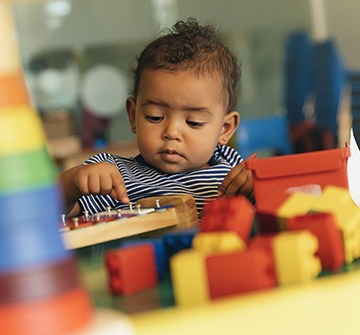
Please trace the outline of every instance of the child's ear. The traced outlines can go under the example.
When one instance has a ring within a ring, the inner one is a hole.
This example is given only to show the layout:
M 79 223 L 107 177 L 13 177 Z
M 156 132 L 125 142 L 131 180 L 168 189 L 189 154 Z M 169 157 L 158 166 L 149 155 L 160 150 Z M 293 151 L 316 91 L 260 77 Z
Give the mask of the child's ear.
M 227 114 L 224 118 L 223 124 L 219 138 L 218 143 L 223 145 L 227 144 L 230 139 L 238 128 L 240 121 L 240 116 L 238 112 L 236 111 L 232 111 Z
M 135 118 L 136 106 L 136 102 L 134 98 L 135 97 L 128 97 L 126 101 L 126 108 L 131 130 L 135 135 L 136 131 L 136 122 Z

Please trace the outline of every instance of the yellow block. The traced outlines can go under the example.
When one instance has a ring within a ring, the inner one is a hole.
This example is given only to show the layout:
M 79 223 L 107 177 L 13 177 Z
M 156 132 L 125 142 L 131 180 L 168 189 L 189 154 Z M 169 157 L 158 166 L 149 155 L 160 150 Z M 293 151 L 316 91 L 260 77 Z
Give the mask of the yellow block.
M 26 105 L 22 107 L 6 108 L 0 109 L 0 156 L 3 155 L 12 154 L 36 150 L 42 148 L 46 143 L 44 131 L 40 117 L 37 112 L 36 112 Z
M 225 231 L 221 232 L 209 232 L 199 233 L 194 236 L 192 243 L 193 249 L 197 250 L 206 254 L 211 254 L 224 252 L 228 252 L 240 250 L 245 250 L 246 246 L 245 242 L 233 231 Z
M 176 304 L 181 305 L 201 304 L 209 301 L 207 273 L 205 263 L 205 255 L 198 251 L 191 249 L 183 250 L 174 255 L 170 260 L 171 278 L 172 280 L 174 296 Z
M 18 44 L 16 38 L 16 33 L 14 21 L 10 5 L 10 1 L 0 1 L 0 62 L 0 74 L 5 73 L 17 72 L 21 70 L 21 65 L 18 48 Z
M 323 191 L 317 202 L 314 204 L 313 209 L 314 211 L 323 212 L 330 212 L 335 214 L 340 207 L 344 205 L 352 205 L 356 206 L 352 199 L 348 189 L 341 187 L 331 185 L 326 187 Z
M 318 248 L 318 241 L 316 237 L 307 230 L 302 230 L 300 231 L 289 231 L 280 233 L 274 239 L 273 244 L 273 248 L 277 278 L 279 284 L 288 284 L 307 281 L 316 277 L 321 272 L 321 266 L 320 259 L 314 255 Z
M 354 202 L 347 188 L 340 187 L 331 185 L 326 187 L 319 199 L 314 205 L 312 210 L 319 212 L 327 212 L 333 214 L 337 226 L 342 232 L 344 245 L 345 259 L 346 263 L 349 264 L 356 258 L 360 257 L 360 209 Z
M 319 197 L 311 194 L 301 192 L 297 192 L 290 195 L 279 208 L 276 214 L 277 214 L 278 220 L 282 231 L 285 227 L 286 220 L 292 217 L 306 214 L 312 209 L 313 205 L 317 202 Z
M 348 205 L 340 205 L 336 210 L 334 214 L 336 224 L 342 232 L 343 240 L 344 244 L 345 260 L 348 265 L 356 258 L 360 257 L 360 209 L 355 205 L 346 204 Z

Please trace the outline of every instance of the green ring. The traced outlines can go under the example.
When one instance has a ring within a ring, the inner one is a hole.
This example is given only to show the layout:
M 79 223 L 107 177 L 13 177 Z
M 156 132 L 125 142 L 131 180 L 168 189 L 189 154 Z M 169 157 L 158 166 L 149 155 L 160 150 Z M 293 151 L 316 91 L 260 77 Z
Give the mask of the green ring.
M 55 181 L 57 171 L 53 160 L 50 156 L 46 148 L 41 148 L 40 150 L 34 151 L 27 151 L 21 154 L 7 155 L 0 155 L 0 193 L 22 190 L 27 190 L 36 187 L 52 183 Z

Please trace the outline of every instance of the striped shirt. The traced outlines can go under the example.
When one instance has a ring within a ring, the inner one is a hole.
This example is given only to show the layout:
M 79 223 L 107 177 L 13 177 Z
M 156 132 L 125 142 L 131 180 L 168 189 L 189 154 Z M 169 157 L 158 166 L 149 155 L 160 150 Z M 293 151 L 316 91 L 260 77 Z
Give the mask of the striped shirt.
M 107 162 L 116 166 L 121 174 L 125 183 L 128 196 L 131 202 L 135 202 L 140 199 L 148 197 L 169 195 L 188 194 L 192 195 L 196 203 L 198 214 L 201 211 L 206 201 L 216 197 L 218 189 L 228 172 L 234 167 L 242 161 L 241 155 L 235 150 L 230 147 L 218 144 L 209 162 L 209 167 L 204 168 L 197 170 L 174 174 L 166 173 L 151 166 L 139 155 L 134 158 L 126 158 L 107 153 L 98 154 L 88 159 L 84 164 L 88 164 L 102 162 Z M 113 209 L 123 209 L 128 208 L 128 204 L 124 204 L 108 195 L 94 195 L 82 196 L 79 200 L 82 208 L 92 214 L 104 211 L 109 207 Z

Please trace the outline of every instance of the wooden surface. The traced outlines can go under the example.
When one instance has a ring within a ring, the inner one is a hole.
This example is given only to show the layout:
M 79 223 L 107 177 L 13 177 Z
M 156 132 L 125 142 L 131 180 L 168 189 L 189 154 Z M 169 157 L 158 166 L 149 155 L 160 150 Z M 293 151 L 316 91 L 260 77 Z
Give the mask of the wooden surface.
M 186 228 L 198 225 L 195 202 L 190 195 L 179 195 L 177 196 L 166 196 L 149 198 L 138 201 L 135 205 L 139 204 L 143 207 L 155 207 L 155 200 L 159 199 L 161 206 L 173 205 L 173 207 L 143 215 L 138 215 L 130 218 L 126 218 L 107 222 L 100 223 L 90 226 L 62 232 L 62 236 L 66 249 L 75 249 L 126 237 L 157 231 L 161 233 L 166 233 L 169 229 L 165 231 L 164 228 Z

